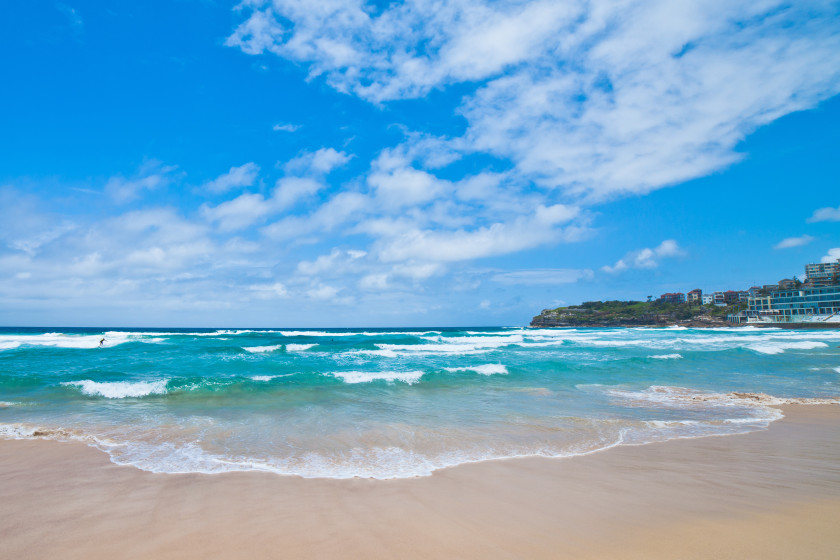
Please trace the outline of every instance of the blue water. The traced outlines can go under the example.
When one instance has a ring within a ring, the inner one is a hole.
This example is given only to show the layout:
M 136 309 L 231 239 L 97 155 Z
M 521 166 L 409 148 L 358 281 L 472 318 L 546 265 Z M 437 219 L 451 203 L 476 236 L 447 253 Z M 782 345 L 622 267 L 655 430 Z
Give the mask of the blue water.
M 468 462 L 520 456 L 573 456 L 623 444 L 636 444 L 682 437 L 730 434 L 763 429 L 782 414 L 767 404 L 803 399 L 818 402 L 840 396 L 840 332 L 745 329 L 551 329 L 243 330 L 170 330 L 18 329 L 0 329 L 0 437 L 82 441 L 109 454 L 113 462 L 156 472 L 216 472 L 256 470 L 309 477 L 404 477 L 428 475 L 435 470 Z M 767 394 L 777 399 L 739 396 L 732 392 Z

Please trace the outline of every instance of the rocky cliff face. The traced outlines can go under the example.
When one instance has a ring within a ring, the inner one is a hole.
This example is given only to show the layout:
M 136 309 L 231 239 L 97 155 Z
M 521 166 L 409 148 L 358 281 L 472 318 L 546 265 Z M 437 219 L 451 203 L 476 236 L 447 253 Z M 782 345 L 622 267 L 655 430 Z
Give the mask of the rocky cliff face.
M 631 316 L 617 316 L 613 314 L 605 314 L 572 309 L 546 309 L 532 319 L 530 326 L 536 328 L 569 327 L 659 327 L 674 325 L 689 327 L 711 327 L 730 326 L 724 319 L 706 315 L 702 315 L 689 318 L 681 318 L 674 313 L 646 314 Z

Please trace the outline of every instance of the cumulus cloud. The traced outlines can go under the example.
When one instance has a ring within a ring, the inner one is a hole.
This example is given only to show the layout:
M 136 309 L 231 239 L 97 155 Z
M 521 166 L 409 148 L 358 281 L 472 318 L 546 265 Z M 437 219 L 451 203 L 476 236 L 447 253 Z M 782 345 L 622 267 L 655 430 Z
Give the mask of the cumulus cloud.
M 774 246 L 774 249 L 784 249 L 802 246 L 807 244 L 813 241 L 815 239 L 809 235 L 801 235 L 803 236 L 786 238 L 781 241 Z
M 286 163 L 285 170 L 288 174 L 295 175 L 304 175 L 308 174 L 325 175 L 331 172 L 332 170 L 345 164 L 351 159 L 351 156 L 342 151 L 338 151 L 332 148 L 322 148 L 314 152 L 305 152 Z
M 840 260 L 840 248 L 833 248 L 829 249 L 827 253 L 821 260 L 822 263 L 832 263 Z
M 826 221 L 840 221 L 840 207 L 837 208 L 828 207 L 815 210 L 812 216 L 807 221 L 810 223 Z
M 519 175 L 542 186 L 592 201 L 657 189 L 719 170 L 743 157 L 734 148 L 749 132 L 788 113 L 810 107 L 840 91 L 840 41 L 832 5 L 814 0 L 791 4 L 778 0 L 742 2 L 699 0 L 684 2 L 633 0 L 619 4 L 606 0 L 561 2 L 542 0 L 500 2 L 449 0 L 432 3 L 410 0 L 374 10 L 357 0 L 323 0 L 301 4 L 292 0 L 255 0 L 245 5 L 246 18 L 225 43 L 249 54 L 270 53 L 307 65 L 312 76 L 323 76 L 332 87 L 376 103 L 424 96 L 432 90 L 463 82 L 471 86 L 457 111 L 467 119 L 466 133 L 449 144 L 460 153 L 485 153 L 511 161 Z
M 204 189 L 214 194 L 221 194 L 237 188 L 249 187 L 253 185 L 257 177 L 260 170 L 259 166 L 252 162 L 250 162 L 238 167 L 231 167 L 229 171 L 204 185 Z
M 658 267 L 662 259 L 685 255 L 684 251 L 680 248 L 675 240 L 665 240 L 658 246 L 654 248 L 646 248 L 630 252 L 611 266 L 606 265 L 601 268 L 603 272 L 614 274 L 631 268 L 640 269 L 650 269 Z
M 383 243 L 378 252 L 379 258 L 386 262 L 402 261 L 443 262 L 455 262 L 511 253 L 548 243 L 574 239 L 582 232 L 576 227 L 564 229 L 560 227 L 577 216 L 580 209 L 563 205 L 556 205 L 549 207 L 539 206 L 532 215 L 519 217 L 507 223 L 497 223 L 471 230 L 461 229 L 456 231 L 414 230 L 403 233 Z

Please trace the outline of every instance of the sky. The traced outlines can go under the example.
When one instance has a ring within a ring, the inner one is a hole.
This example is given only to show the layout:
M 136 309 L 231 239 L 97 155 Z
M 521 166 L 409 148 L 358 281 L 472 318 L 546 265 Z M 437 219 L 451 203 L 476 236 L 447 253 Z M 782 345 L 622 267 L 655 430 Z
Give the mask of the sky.
M 0 2 L 0 290 L 0 326 L 275 327 L 509 326 L 526 324 L 543 309 L 590 300 L 637 299 L 672 291 L 744 289 L 804 273 L 805 263 L 840 259 L 840 3 L 823 1 L 445 0 L 424 1 L 290 0 L 48 1 Z

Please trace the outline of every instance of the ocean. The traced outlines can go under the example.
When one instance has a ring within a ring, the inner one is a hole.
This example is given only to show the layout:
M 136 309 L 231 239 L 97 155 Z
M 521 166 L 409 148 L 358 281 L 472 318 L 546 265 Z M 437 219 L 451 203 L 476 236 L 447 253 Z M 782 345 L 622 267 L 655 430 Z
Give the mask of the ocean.
M 114 463 L 160 473 L 261 471 L 305 477 L 382 479 L 427 476 L 437 470 L 465 463 L 527 456 L 570 457 L 615 447 L 681 438 L 735 434 L 764 429 L 783 414 L 772 404 L 837 402 L 840 391 L 840 332 L 742 328 L 733 329 L 639 328 L 536 329 L 492 328 L 236 330 L 228 329 L 0 329 L 0 438 L 79 441 L 105 452 Z

